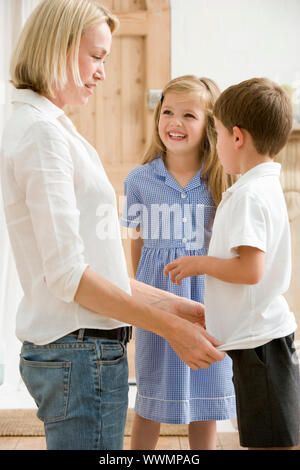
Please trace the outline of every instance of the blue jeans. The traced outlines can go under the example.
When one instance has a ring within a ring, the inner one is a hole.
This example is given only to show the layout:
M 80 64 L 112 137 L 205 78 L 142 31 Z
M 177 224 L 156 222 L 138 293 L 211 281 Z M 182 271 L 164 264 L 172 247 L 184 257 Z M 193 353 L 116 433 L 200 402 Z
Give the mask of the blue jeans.
M 52 343 L 40 346 L 24 342 L 21 353 L 20 364 L 20 372 L 26 386 L 38 406 L 38 416 L 44 423 L 47 446 L 48 450 L 101 450 L 122 449 L 128 402 L 128 369 L 126 347 L 121 341 L 98 338 L 89 338 L 85 337 L 81 340 L 72 335 L 68 335 Z

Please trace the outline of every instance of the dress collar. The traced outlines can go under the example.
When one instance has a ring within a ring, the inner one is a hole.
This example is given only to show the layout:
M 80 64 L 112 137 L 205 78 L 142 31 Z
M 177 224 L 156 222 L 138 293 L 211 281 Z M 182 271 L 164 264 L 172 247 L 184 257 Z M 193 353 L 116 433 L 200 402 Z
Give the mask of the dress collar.
M 165 178 L 165 184 L 181 192 L 186 192 L 198 187 L 202 184 L 201 176 L 202 170 L 200 169 L 183 189 L 173 176 L 169 172 L 165 166 L 164 162 L 162 157 L 158 156 L 158 157 L 150 162 L 150 164 L 155 174 L 161 178 Z

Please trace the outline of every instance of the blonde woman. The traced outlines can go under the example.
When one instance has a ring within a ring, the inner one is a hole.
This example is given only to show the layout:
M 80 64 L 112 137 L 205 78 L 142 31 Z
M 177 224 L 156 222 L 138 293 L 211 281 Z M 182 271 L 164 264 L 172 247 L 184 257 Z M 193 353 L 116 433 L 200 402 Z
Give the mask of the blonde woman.
M 132 260 L 137 279 L 150 285 L 196 301 L 203 302 L 204 288 L 204 276 L 196 276 L 187 279 L 179 286 L 173 283 L 163 273 L 165 265 L 182 256 L 199 256 L 207 253 L 216 207 L 229 183 L 217 156 L 215 131 L 212 110 L 219 93 L 217 85 L 210 79 L 191 76 L 182 76 L 172 80 L 165 86 L 161 99 L 155 110 L 153 137 L 143 159 L 143 165 L 131 171 L 125 181 L 125 193 L 127 197 L 127 205 L 121 223 L 139 231 L 143 237 L 134 236 L 132 242 Z M 191 449 L 202 449 L 211 450 L 216 448 L 216 421 L 235 417 L 235 400 L 232 379 L 232 365 L 229 356 L 205 370 L 194 371 L 184 364 L 163 338 L 144 329 L 136 328 L 136 362 L 137 394 L 132 439 L 132 449 L 154 449 L 159 438 L 160 423 L 189 424 L 189 439 Z
M 1 157 L 1 173 L 4 205 L 9 234 L 24 295 L 18 310 L 16 332 L 23 344 L 20 363 L 21 374 L 38 407 L 38 416 L 44 423 L 48 449 L 121 449 L 127 408 L 128 380 L 126 345 L 130 337 L 130 324 L 135 324 L 164 336 L 184 360 L 193 367 L 207 367 L 224 356 L 214 346 L 215 340 L 191 323 L 203 318 L 203 306 L 165 294 L 128 278 L 118 227 L 115 195 L 96 152 L 78 133 L 63 111 L 65 105 L 85 105 L 99 83 L 105 79 L 104 61 L 110 51 L 112 35 L 118 25 L 118 20 L 95 0 L 43 0 L 29 18 L 21 34 L 11 61 L 11 77 L 15 89 L 14 102 L 16 106 L 3 134 Z M 97 210 L 101 204 L 110 205 L 111 224 L 115 231 L 115 237 L 103 239 L 97 233 Z

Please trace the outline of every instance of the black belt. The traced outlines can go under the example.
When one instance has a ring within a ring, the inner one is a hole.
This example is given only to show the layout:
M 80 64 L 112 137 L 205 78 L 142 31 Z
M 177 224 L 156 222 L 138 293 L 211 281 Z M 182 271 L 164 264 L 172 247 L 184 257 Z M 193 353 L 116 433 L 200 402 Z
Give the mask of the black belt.
M 77 330 L 68 334 L 79 336 L 80 333 L 82 337 L 99 338 L 117 340 L 121 341 L 125 343 L 129 342 L 132 336 L 132 326 L 126 327 L 121 327 L 109 330 L 93 329 L 83 329 Z

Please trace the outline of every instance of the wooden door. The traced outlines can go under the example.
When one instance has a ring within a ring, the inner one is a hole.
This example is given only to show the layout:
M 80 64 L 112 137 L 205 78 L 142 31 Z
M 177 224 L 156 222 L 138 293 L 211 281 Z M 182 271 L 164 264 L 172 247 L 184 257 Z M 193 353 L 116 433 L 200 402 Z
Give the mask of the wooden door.
M 291 310 L 295 314 L 297 325 L 300 321 L 300 302 L 299 287 L 300 265 L 300 124 L 295 124 L 286 145 L 275 159 L 281 164 L 281 182 L 287 206 L 290 224 L 292 248 L 292 274 L 289 288 L 285 294 L 284 294 Z M 298 328 L 295 333 L 296 345 L 297 352 L 300 360 L 300 333 Z
M 100 0 L 99 2 L 110 9 L 120 19 L 120 28 L 113 38 L 111 53 L 106 63 L 106 80 L 98 86 L 94 95 L 90 97 L 88 105 L 82 108 L 72 108 L 65 110 L 79 131 L 97 150 L 110 180 L 116 191 L 120 214 L 122 209 L 123 195 L 123 181 L 130 170 L 138 165 L 152 130 L 152 123 L 153 111 L 148 108 L 148 93 L 150 89 L 158 90 L 163 88 L 170 78 L 170 9 L 169 0 Z M 122 230 L 123 241 L 130 277 L 132 273 L 130 258 L 130 241 L 126 235 L 126 230 Z M 133 341 L 128 348 L 130 377 L 134 377 L 134 366 L 132 357 L 134 346 Z

